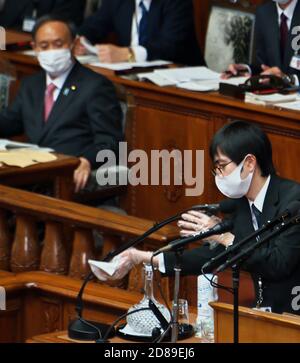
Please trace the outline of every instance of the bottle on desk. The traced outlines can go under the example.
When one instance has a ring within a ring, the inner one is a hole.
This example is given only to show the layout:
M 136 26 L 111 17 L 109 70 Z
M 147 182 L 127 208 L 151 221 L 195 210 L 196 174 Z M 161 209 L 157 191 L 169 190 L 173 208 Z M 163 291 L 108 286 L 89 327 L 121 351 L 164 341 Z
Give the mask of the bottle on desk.
M 217 283 L 218 277 L 209 274 L 205 277 L 202 275 L 198 277 L 197 305 L 198 310 L 195 330 L 196 330 L 196 336 L 209 342 L 214 342 L 214 313 L 213 308 L 208 304 L 218 300 L 218 295 L 216 287 L 212 287 L 210 281 Z

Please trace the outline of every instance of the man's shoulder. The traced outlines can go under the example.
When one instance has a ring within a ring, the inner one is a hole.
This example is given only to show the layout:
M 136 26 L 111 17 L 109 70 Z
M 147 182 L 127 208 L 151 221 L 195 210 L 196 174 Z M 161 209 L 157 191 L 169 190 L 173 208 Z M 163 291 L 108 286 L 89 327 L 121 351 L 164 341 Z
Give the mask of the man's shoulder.
M 276 177 L 276 181 L 278 185 L 279 197 L 284 200 L 300 200 L 300 184 L 297 182 L 293 180 L 288 179 L 279 177 Z
M 273 1 L 269 1 L 266 3 L 262 4 L 258 6 L 257 5 L 256 11 L 256 16 L 263 15 L 265 16 L 270 14 L 270 11 L 274 10 L 275 7 L 276 9 L 276 5 Z
M 98 83 L 104 84 L 111 83 L 108 79 L 108 78 L 103 75 L 92 70 L 85 66 L 84 66 L 77 62 L 75 65 L 74 72 L 76 72 L 74 76 L 79 78 L 81 82 L 87 82 L 91 84 L 100 84 Z

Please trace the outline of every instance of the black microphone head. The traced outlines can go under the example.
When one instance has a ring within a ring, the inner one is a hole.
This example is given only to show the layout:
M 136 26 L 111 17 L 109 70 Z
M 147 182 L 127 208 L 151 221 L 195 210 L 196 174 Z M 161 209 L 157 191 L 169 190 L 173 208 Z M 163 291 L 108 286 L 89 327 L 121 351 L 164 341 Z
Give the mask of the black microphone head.
M 220 223 L 216 225 L 212 228 L 216 234 L 225 233 L 231 231 L 233 228 L 234 224 L 232 219 L 225 219 Z
M 219 203 L 219 211 L 225 214 L 230 214 L 234 212 L 237 207 L 237 201 L 232 199 L 225 199 Z

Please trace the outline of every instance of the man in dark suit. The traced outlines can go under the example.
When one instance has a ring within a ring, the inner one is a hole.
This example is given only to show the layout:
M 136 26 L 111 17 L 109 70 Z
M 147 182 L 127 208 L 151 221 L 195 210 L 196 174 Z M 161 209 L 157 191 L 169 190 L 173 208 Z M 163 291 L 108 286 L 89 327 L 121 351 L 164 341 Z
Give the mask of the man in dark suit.
M 202 247 L 183 252 L 182 271 L 184 275 L 201 275 L 204 264 L 230 246 L 248 236 L 269 220 L 282 214 L 294 200 L 300 200 L 300 185 L 292 181 L 286 180 L 276 176 L 272 158 L 272 148 L 269 140 L 259 127 L 240 121 L 224 126 L 215 136 L 211 145 L 211 156 L 214 162 L 214 171 L 218 188 L 223 194 L 236 200 L 236 210 L 232 217 L 234 225 L 233 231 L 216 236 L 207 239 Z M 290 312 L 299 315 L 300 309 L 295 309 L 292 303 L 294 299 L 293 288 L 300 286 L 300 225 L 294 225 L 286 231 L 275 237 L 255 251 L 242 265 L 243 269 L 251 273 L 255 286 L 257 307 L 270 307 L 274 313 Z M 189 236 L 212 227 L 218 223 L 217 217 L 211 217 L 199 212 L 192 211 L 183 215 L 183 219 L 179 222 L 182 236 Z M 151 252 L 145 252 L 132 249 L 123 253 L 119 267 L 113 278 L 122 278 L 132 266 L 144 262 L 149 262 L 151 258 Z M 154 263 L 159 266 L 160 271 L 168 275 L 172 275 L 175 262 L 174 253 L 170 252 L 155 258 Z M 98 278 L 104 280 L 109 277 L 96 270 Z M 250 240 L 249 245 L 255 242 Z
M 193 5 L 192 0 L 103 0 L 102 4 L 97 13 L 87 19 L 80 29 L 79 33 L 93 43 L 99 45 L 98 48 L 100 61 L 105 63 L 133 61 L 141 61 L 161 59 L 189 65 L 203 65 L 204 61 L 200 51 L 195 32 L 194 22 Z M 102 44 L 110 33 L 114 33 L 117 38 L 117 46 L 110 44 Z M 85 50 L 78 45 L 77 50 L 78 54 L 82 54 Z
M 0 0 L 0 26 L 7 28 L 16 28 L 22 31 L 24 18 L 28 17 L 32 18 L 35 14 L 36 19 L 44 15 L 53 14 L 58 15 L 62 17 L 66 20 L 74 22 L 78 26 L 82 24 L 86 0 Z
M 10 107 L 0 113 L 0 137 L 10 137 L 14 135 L 25 133 L 30 142 L 45 147 L 53 148 L 56 152 L 80 157 L 81 163 L 74 176 L 76 191 L 84 188 L 90 175 L 91 169 L 95 169 L 97 165 L 96 160 L 97 153 L 102 150 L 111 150 L 118 154 L 118 143 L 122 137 L 122 113 L 112 83 L 102 76 L 82 66 L 74 60 L 71 51 L 75 36 L 68 24 L 54 16 L 50 16 L 39 19 L 33 34 L 34 40 L 33 47 L 37 53 L 39 62 L 44 70 L 23 80 L 16 98 Z
M 256 35 L 255 64 L 250 66 L 251 74 L 275 75 L 285 79 L 293 84 L 299 85 L 300 75 L 300 69 L 294 69 L 291 65 L 291 61 L 295 54 L 295 50 L 292 48 L 293 38 L 296 36 L 292 34 L 293 28 L 300 25 L 300 1 L 296 0 L 279 1 L 275 0 L 266 3 L 258 7 L 256 13 L 255 33 Z M 235 75 L 239 72 L 248 72 L 250 68 L 241 64 L 229 65 L 228 71 Z

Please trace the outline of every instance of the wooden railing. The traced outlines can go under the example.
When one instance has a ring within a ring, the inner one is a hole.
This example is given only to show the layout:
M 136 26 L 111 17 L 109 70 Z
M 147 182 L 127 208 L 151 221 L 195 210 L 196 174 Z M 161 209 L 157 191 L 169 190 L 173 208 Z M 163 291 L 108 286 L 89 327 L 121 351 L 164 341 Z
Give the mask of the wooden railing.
M 0 270 L 9 271 L 17 273 L 41 270 L 41 271 L 68 276 L 82 280 L 90 271 L 88 263 L 89 259 L 100 258 L 124 243 L 130 238 L 139 236 L 153 226 L 152 222 L 133 217 L 120 215 L 103 210 L 63 201 L 0 185 Z M 146 244 L 148 248 L 157 248 L 175 238 L 178 233 L 177 228 L 169 226 L 154 234 L 147 239 Z M 100 250 L 95 247 L 94 231 L 98 231 L 103 237 L 103 246 Z M 41 234 L 45 235 L 41 240 Z

